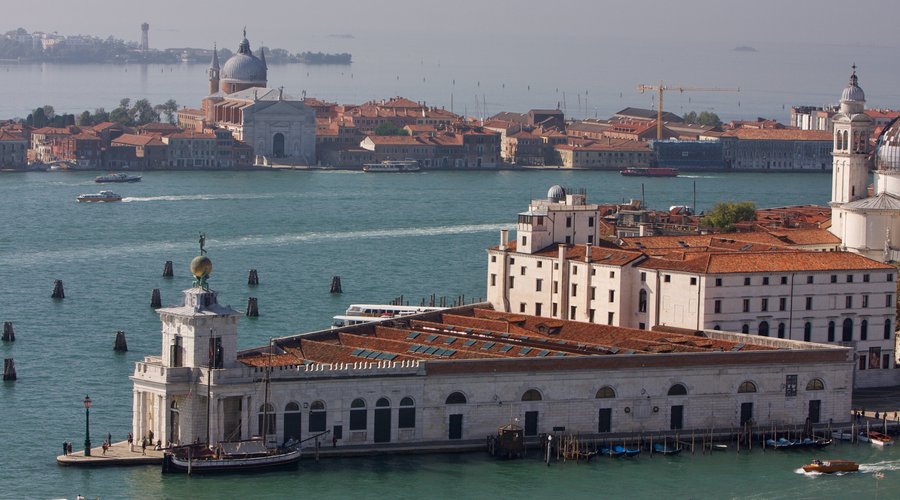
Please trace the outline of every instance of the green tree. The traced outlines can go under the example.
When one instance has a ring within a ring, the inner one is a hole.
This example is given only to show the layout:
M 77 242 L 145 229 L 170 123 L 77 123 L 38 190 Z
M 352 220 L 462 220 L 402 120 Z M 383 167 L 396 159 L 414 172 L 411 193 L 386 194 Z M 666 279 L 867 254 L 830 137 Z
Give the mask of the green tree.
M 749 201 L 744 202 L 721 202 L 717 204 L 704 219 L 705 224 L 727 231 L 734 231 L 736 223 L 743 221 L 751 221 L 756 219 L 756 207 L 754 203 Z
M 158 115 L 166 117 L 166 121 L 171 124 L 175 124 L 176 120 L 175 119 L 178 106 L 175 100 L 169 98 L 165 103 L 154 106 L 154 110 L 156 111 Z
M 395 124 L 391 122 L 384 122 L 376 127 L 373 131 L 374 135 L 383 136 L 395 136 L 408 135 L 407 131 L 399 127 Z
M 704 111 L 698 114 L 694 111 L 683 114 L 683 120 L 689 124 L 698 124 L 708 126 L 718 127 L 722 125 L 722 122 L 717 114 L 713 112 Z
M 86 110 L 79 114 L 76 120 L 76 124 L 80 126 L 89 126 L 94 124 L 93 117 L 90 112 L 90 111 Z
M 129 111 L 132 123 L 139 125 L 142 125 L 153 122 L 158 122 L 160 117 L 159 113 L 154 108 L 147 99 L 137 100 Z
M 33 120 L 33 126 L 36 128 L 41 128 L 47 126 L 48 121 L 47 117 L 43 108 L 37 108 L 32 112 Z

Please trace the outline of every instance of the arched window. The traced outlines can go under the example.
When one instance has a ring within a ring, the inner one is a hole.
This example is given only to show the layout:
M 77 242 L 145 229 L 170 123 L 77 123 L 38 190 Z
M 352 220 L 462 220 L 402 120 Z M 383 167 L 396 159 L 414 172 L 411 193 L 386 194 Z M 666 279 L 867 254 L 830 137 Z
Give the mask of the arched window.
M 811 341 L 811 335 L 812 327 L 810 322 L 806 322 L 804 325 L 804 341 L 808 341 L 807 342 Z
M 299 404 L 295 402 L 289 402 L 285 407 L 285 413 L 292 412 L 299 412 L 300 410 Z
M 355 430 L 366 430 L 367 426 L 367 413 L 365 401 L 361 398 L 358 398 L 353 400 L 351 404 L 349 429 L 352 431 Z
M 309 432 L 324 432 L 326 429 L 326 418 L 327 416 L 325 403 L 319 400 L 314 402 L 310 405 L 309 424 Z
M 400 401 L 400 405 L 398 419 L 398 428 L 415 428 L 416 420 L 415 405 L 414 400 L 410 397 L 405 397 Z
M 835 322 L 833 321 L 829 321 L 828 326 L 828 331 L 827 329 L 828 335 L 827 339 L 830 343 L 835 341 Z
M 835 134 L 835 150 L 838 151 L 842 149 L 842 135 L 840 131 L 836 131 Z
M 445 404 L 466 404 L 467 400 L 466 396 L 460 392 L 452 392 L 447 398 Z
M 383 398 L 378 399 L 375 406 L 380 408 L 385 407 L 390 407 L 390 402 L 387 398 L 381 397 Z
M 522 395 L 521 401 L 541 401 L 542 397 L 540 392 L 534 389 L 530 389 Z
M 888 340 L 891 339 L 891 332 L 892 334 L 891 326 L 891 322 L 890 320 L 886 320 L 884 326 L 884 339 Z
M 609 386 L 604 386 L 598 390 L 596 394 L 596 398 L 615 398 L 616 396 L 614 389 Z
M 808 382 L 806 389 L 809 391 L 824 390 L 824 384 L 821 379 L 815 378 Z
M 747 324 L 743 324 L 741 328 L 741 332 L 745 334 L 748 334 L 749 332 L 749 325 Z
M 271 403 L 260 405 L 258 416 L 258 435 L 262 436 L 274 434 L 277 432 L 276 423 L 276 417 L 274 407 Z
M 719 331 L 721 330 L 721 326 L 719 325 L 715 325 L 713 329 Z
M 639 292 L 639 312 L 646 312 L 647 308 L 647 294 L 646 290 L 642 289 Z
M 784 323 L 783 322 L 778 324 L 778 338 L 785 338 L 785 330 L 786 328 Z
M 687 395 L 687 391 L 684 385 L 680 384 L 676 384 L 671 386 L 668 392 L 668 396 L 676 396 Z
M 755 384 L 751 381 L 745 381 L 739 385 L 737 393 L 753 393 L 757 392 L 757 388 Z
M 843 132 L 843 145 L 842 149 L 847 150 L 851 149 L 850 148 L 849 139 L 849 135 L 847 130 L 846 130 L 844 131 Z
M 847 342 L 851 342 L 853 339 L 853 322 L 851 318 L 847 318 L 843 321 L 842 330 L 842 341 Z
M 769 334 L 769 325 L 767 321 L 761 321 L 758 327 L 758 334 L 761 336 L 768 336 Z
M 860 326 L 860 340 L 867 340 L 868 334 L 868 321 L 866 320 L 862 320 Z

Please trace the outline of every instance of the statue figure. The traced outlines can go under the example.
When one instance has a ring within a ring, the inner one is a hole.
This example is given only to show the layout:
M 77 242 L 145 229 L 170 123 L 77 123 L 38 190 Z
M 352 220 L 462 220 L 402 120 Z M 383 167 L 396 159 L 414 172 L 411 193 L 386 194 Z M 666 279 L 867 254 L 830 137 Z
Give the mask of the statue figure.
M 205 246 L 206 238 L 205 233 L 200 232 L 200 238 L 199 236 L 200 254 L 201 256 L 206 254 Z

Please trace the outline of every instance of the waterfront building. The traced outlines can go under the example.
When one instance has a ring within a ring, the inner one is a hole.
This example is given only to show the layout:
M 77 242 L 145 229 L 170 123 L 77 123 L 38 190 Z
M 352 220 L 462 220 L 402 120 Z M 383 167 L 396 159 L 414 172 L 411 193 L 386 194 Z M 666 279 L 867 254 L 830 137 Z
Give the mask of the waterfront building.
M 722 142 L 723 160 L 733 170 L 827 171 L 831 164 L 832 137 L 829 132 L 808 130 L 761 128 L 737 128 L 723 132 L 718 137 Z
M 681 170 L 721 170 L 725 168 L 722 142 L 718 140 L 669 140 L 667 141 L 651 141 L 650 146 L 653 161 L 655 166 L 673 168 Z
M 652 160 L 652 153 L 648 147 L 648 143 L 629 140 L 608 138 L 600 141 L 581 141 L 557 145 L 553 149 L 556 154 L 554 164 L 569 168 L 603 169 L 620 170 L 632 167 L 650 167 Z
M 501 231 L 501 245 L 488 249 L 487 298 L 495 310 L 645 330 L 665 326 L 693 329 L 718 329 L 762 336 L 844 345 L 852 348 L 858 362 L 853 382 L 858 388 L 897 384 L 894 325 L 897 269 L 854 253 L 835 251 L 842 242 L 825 229 L 772 229 L 743 233 L 701 235 L 649 236 L 643 223 L 636 238 L 605 239 L 600 221 L 608 215 L 604 206 L 586 203 L 586 193 L 553 186 L 545 199 L 533 200 L 526 211 L 518 215 L 516 237 L 510 242 L 506 231 Z
M 455 445 L 479 446 L 500 426 L 518 418 L 528 438 L 544 433 L 654 433 L 737 427 L 748 422 L 762 427 L 846 421 L 850 410 L 853 354 L 845 347 L 709 330 L 658 328 L 648 331 L 495 311 L 485 303 L 378 322 L 273 339 L 272 344 L 237 352 L 239 312 L 218 303 L 217 293 L 200 284 L 185 291 L 183 305 L 158 309 L 162 324 L 162 350 L 137 362 L 133 374 L 133 435 L 152 435 L 164 443 L 216 442 L 262 436 L 271 444 L 316 436 L 339 447 L 346 444 L 434 449 Z
M 25 168 L 27 164 L 28 139 L 23 133 L 12 130 L 6 130 L 0 127 L 0 168 L 18 169 Z

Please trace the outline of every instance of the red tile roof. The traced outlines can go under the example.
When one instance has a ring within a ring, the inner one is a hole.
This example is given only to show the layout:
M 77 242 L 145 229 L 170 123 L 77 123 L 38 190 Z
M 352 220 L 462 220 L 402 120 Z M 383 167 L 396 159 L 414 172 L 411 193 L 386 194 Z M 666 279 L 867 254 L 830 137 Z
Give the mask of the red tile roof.
M 781 140 L 804 141 L 832 141 L 831 133 L 827 131 L 791 129 L 766 129 L 738 128 L 740 129 L 730 130 L 722 133 L 721 137 L 725 138 L 729 137 L 733 137 L 744 140 Z

